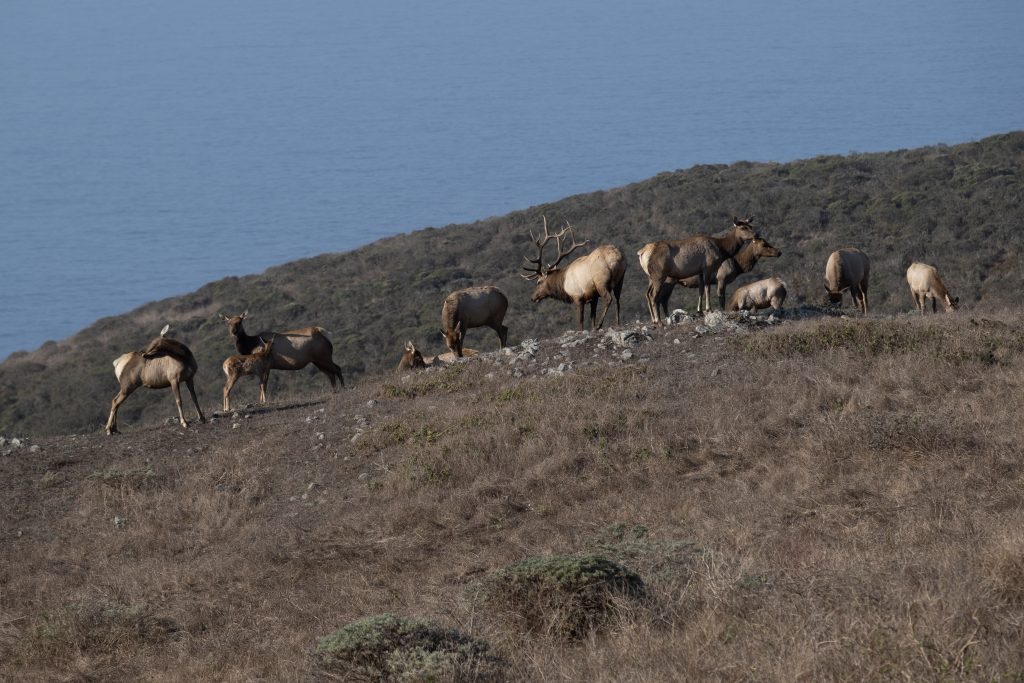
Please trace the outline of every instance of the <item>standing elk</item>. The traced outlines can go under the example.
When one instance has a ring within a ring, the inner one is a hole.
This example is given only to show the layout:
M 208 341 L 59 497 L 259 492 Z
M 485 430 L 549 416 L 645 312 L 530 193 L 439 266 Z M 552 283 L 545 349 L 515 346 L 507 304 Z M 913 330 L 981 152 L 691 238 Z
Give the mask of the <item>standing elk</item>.
M 468 329 L 485 326 L 493 329 L 499 337 L 499 348 L 505 348 L 509 329 L 502 323 L 508 307 L 508 298 L 495 286 L 482 286 L 463 289 L 450 293 L 444 301 L 441 314 L 442 334 L 449 349 L 459 357 L 463 357 L 463 347 L 466 333 Z
M 236 349 L 239 354 L 246 355 L 251 354 L 267 340 L 273 339 L 271 354 L 271 369 L 294 371 L 302 369 L 311 363 L 329 377 L 333 389 L 338 390 L 337 383 L 344 385 L 340 367 L 333 362 L 333 346 L 324 329 L 316 326 L 283 332 L 264 331 L 255 336 L 247 335 L 242 324 L 248 313 L 247 311 L 239 315 L 229 317 L 221 314 L 220 318 L 227 322 L 229 333 L 234 340 Z
M 857 248 L 841 248 L 830 255 L 826 264 L 824 286 L 830 302 L 842 306 L 843 291 L 849 290 L 855 305 L 866 316 L 868 309 L 867 296 L 870 266 L 870 262 L 866 254 Z
M 227 378 L 223 390 L 223 410 L 226 412 L 230 410 L 230 392 L 237 381 L 243 376 L 250 375 L 257 377 L 259 385 L 260 403 L 266 403 L 266 388 L 272 363 L 271 356 L 273 344 L 277 335 L 272 335 L 270 340 L 265 342 L 251 354 L 230 356 L 222 363 L 222 369 Z
M 763 238 L 757 237 L 743 245 L 734 256 L 724 261 L 719 267 L 712 281 L 717 284 L 720 307 L 725 308 L 726 302 L 726 287 L 742 274 L 750 272 L 755 266 L 759 258 L 771 258 L 781 256 L 781 251 L 769 244 Z M 699 276 L 693 276 L 680 280 L 668 280 L 654 303 L 665 318 L 669 315 L 668 302 L 676 283 L 688 288 L 699 288 Z M 642 270 L 647 274 L 650 255 L 657 243 L 651 243 L 643 247 L 638 253 Z
M 616 246 L 608 244 L 599 246 L 591 252 L 572 261 L 564 268 L 558 267 L 562 260 L 577 249 L 588 244 L 587 240 L 581 243 L 576 242 L 573 228 L 569 223 L 557 234 L 549 234 L 546 215 L 543 219 L 544 235 L 540 240 L 530 233 L 531 237 L 538 248 L 537 258 L 524 257 L 532 266 L 522 266 L 530 275 L 520 275 L 528 280 L 536 280 L 537 284 L 530 298 L 535 303 L 549 297 L 572 303 L 577 307 L 580 331 L 584 330 L 584 305 L 590 303 L 590 318 L 593 329 L 600 329 L 613 301 L 616 308 L 616 325 L 620 325 L 620 298 L 626 265 L 622 252 Z M 544 248 L 553 238 L 556 242 L 558 255 L 552 263 L 544 265 Z M 604 300 L 604 308 L 599 319 L 595 316 L 599 297 Z M 567 234 L 571 237 L 572 245 L 564 252 L 562 240 Z
M 125 353 L 112 362 L 119 385 L 119 391 L 112 401 L 110 413 L 105 428 L 107 435 L 118 433 L 116 422 L 118 409 L 128 396 L 141 386 L 156 389 L 170 387 L 174 396 L 181 426 L 188 427 L 182 408 L 182 402 L 179 385 L 185 382 L 198 413 L 200 422 L 205 422 L 205 417 L 198 403 L 193 381 L 198 366 L 193 354 L 185 344 L 166 337 L 170 325 L 165 325 L 157 338 L 151 341 L 145 350 Z
M 705 235 L 696 235 L 679 240 L 661 241 L 645 245 L 637 254 L 642 256 L 646 252 L 649 285 L 646 291 L 646 298 L 652 322 L 659 323 L 660 318 L 657 301 L 671 280 L 683 280 L 693 277 L 697 278 L 697 286 L 700 290 L 697 311 L 701 312 L 701 300 L 704 304 L 704 311 L 710 311 L 710 285 L 723 262 L 736 255 L 745 243 L 759 237 L 752 225 L 753 217 L 743 220 L 734 217 L 732 226 L 723 237 L 716 237 Z
M 729 311 L 748 310 L 757 310 L 770 307 L 777 311 L 781 310 L 787 294 L 785 283 L 779 277 L 772 277 L 747 284 L 738 288 L 734 293 L 725 309 Z
M 933 313 L 937 313 L 937 302 L 941 300 L 947 313 L 957 309 L 959 305 L 959 297 L 951 298 L 935 267 L 924 263 L 915 262 L 907 269 L 906 278 L 917 307 L 923 316 L 925 312 L 925 305 L 928 298 L 932 300 Z

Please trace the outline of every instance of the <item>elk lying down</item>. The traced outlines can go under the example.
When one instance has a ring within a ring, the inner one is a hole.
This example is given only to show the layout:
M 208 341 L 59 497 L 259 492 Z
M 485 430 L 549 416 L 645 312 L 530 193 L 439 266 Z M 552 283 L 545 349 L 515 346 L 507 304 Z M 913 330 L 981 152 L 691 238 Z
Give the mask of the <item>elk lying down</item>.
M 242 323 L 247 315 L 247 311 L 239 315 L 228 317 L 223 315 L 219 316 L 227 322 L 230 334 L 234 340 L 238 353 L 244 355 L 251 354 L 267 340 L 274 339 L 271 354 L 271 369 L 292 371 L 300 370 L 311 363 L 329 377 L 332 387 L 337 391 L 339 382 L 344 387 L 341 368 L 333 362 L 333 346 L 324 329 L 316 326 L 281 332 L 264 331 L 255 336 L 246 334 Z
M 257 377 L 259 383 L 260 403 L 266 403 L 266 388 L 272 363 L 271 356 L 273 344 L 276 335 L 272 335 L 270 339 L 251 354 L 243 355 L 234 355 L 226 359 L 222 365 L 222 369 L 227 378 L 223 390 L 223 411 L 230 411 L 230 392 L 237 381 L 243 376 L 250 375 Z
M 476 327 L 491 327 L 499 336 L 499 348 L 504 348 L 507 341 L 508 328 L 502 324 L 508 307 L 508 298 L 495 286 L 482 286 L 463 289 L 453 292 L 447 296 L 443 304 L 441 318 L 443 334 L 447 347 L 460 358 L 464 353 L 463 347 L 466 331 Z
M 191 351 L 181 342 L 166 337 L 169 326 L 165 325 L 158 338 L 151 341 L 145 350 L 127 353 L 117 358 L 113 363 L 120 390 L 113 400 L 106 427 L 107 435 L 118 433 L 116 420 L 119 407 L 131 393 L 141 386 L 155 389 L 170 387 L 174 396 L 181 426 L 186 428 L 188 424 L 183 414 L 179 384 L 185 382 L 198 413 L 200 422 L 205 422 L 205 417 L 198 403 L 193 381 L 197 368 L 197 363 Z
M 524 255 L 525 260 L 535 265 L 522 267 L 530 274 L 521 274 L 525 279 L 538 281 L 530 299 L 535 303 L 550 297 L 572 303 L 577 307 L 580 331 L 584 329 L 584 306 L 589 303 L 591 324 L 594 329 L 600 329 L 613 301 L 616 307 L 616 325 L 620 325 L 620 298 L 626 265 L 622 252 L 615 246 L 609 244 L 598 246 L 590 253 L 574 260 L 562 269 L 558 265 L 564 258 L 580 247 L 584 246 L 589 242 L 576 243 L 572 226 L 568 224 L 556 235 L 549 234 L 546 217 L 543 217 L 544 236 L 539 239 L 530 234 L 539 250 L 536 259 Z M 544 248 L 552 239 L 556 240 L 557 257 L 551 264 L 544 264 Z M 562 250 L 562 240 L 568 232 L 573 243 L 567 251 Z M 605 303 L 600 319 L 596 317 L 598 299 L 603 299 Z
M 737 289 L 732 296 L 726 308 L 727 311 L 750 310 L 757 310 L 770 307 L 776 310 L 781 310 L 787 294 L 785 283 L 779 277 L 771 277 L 745 285 Z
M 921 314 L 925 314 L 925 305 L 928 298 L 932 300 L 933 313 L 937 313 L 937 302 L 941 301 L 947 313 L 957 309 L 959 305 L 959 297 L 951 298 L 935 267 L 924 263 L 914 262 L 908 269 L 906 275 L 907 281 L 916 304 Z
M 399 373 L 409 370 L 417 370 L 432 367 L 442 367 L 454 363 L 458 357 L 453 351 L 434 356 L 425 357 L 414 345 L 411 340 L 406 342 L 405 349 L 397 369 Z M 463 357 L 471 357 L 477 354 L 476 350 L 468 348 L 463 348 Z
M 868 310 L 867 297 L 870 263 L 866 254 L 857 248 L 843 248 L 831 253 L 826 265 L 824 286 L 830 302 L 842 305 L 842 292 L 848 289 L 854 301 L 854 305 L 866 315 Z

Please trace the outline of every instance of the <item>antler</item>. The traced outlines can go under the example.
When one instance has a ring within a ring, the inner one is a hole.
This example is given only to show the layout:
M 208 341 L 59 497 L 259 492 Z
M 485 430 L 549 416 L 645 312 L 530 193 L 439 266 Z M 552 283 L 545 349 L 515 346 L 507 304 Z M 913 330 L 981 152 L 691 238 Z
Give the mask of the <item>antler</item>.
M 523 266 L 523 270 L 528 271 L 529 275 L 520 274 L 524 279 L 534 279 L 539 277 L 545 272 L 554 268 L 567 256 L 577 249 L 588 244 L 588 239 L 581 243 L 576 243 L 573 227 L 566 220 L 566 225 L 557 235 L 549 232 L 546 216 L 542 215 L 544 231 L 543 239 L 539 239 L 530 231 L 531 237 L 538 248 L 538 258 L 523 257 L 526 261 L 535 265 L 535 267 Z M 558 255 L 555 261 L 544 267 L 543 263 L 543 252 L 546 245 L 552 239 L 556 240 Z M 572 240 L 572 244 L 567 251 L 563 251 L 563 238 L 568 232 Z

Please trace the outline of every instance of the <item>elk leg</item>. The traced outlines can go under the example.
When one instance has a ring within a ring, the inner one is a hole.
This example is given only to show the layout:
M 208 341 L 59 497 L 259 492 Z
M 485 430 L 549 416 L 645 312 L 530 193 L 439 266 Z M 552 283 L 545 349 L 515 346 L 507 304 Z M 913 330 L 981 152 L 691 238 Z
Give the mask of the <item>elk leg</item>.
M 652 322 L 657 325 L 660 321 L 660 318 L 657 301 L 660 294 L 664 287 L 664 283 L 660 278 L 656 279 L 652 278 L 650 288 L 649 286 L 648 307 Z
M 595 329 L 600 329 L 609 310 L 612 303 L 612 292 L 608 291 L 601 297 L 605 304 L 599 320 Z M 595 299 L 593 303 L 592 309 L 596 307 L 597 300 Z
M 194 404 L 197 410 L 200 422 L 204 423 L 206 422 L 205 417 L 198 401 L 194 387 L 194 383 L 192 379 L 186 380 L 186 385 L 189 391 Z
M 620 301 L 622 288 L 624 280 L 624 276 L 614 284 L 613 291 L 615 297 L 616 313 L 616 326 L 618 327 L 621 325 L 620 320 Z
M 342 388 L 344 385 L 344 381 L 342 377 L 340 366 L 336 365 L 331 359 L 327 361 L 314 361 L 314 365 L 323 372 L 328 375 L 333 390 L 338 391 L 338 389 L 336 381 L 340 381 Z
M 596 296 L 594 299 L 590 300 L 589 304 L 590 308 L 590 320 L 592 329 L 596 330 L 601 326 L 596 323 L 596 316 L 598 300 Z
M 235 376 L 228 375 L 223 391 L 223 410 L 226 412 L 230 410 L 230 393 L 238 378 Z
M 119 407 L 134 390 L 134 388 L 122 388 L 112 401 L 111 409 L 106 426 L 106 432 L 108 436 L 119 432 L 116 425 L 116 418 Z
M 579 328 L 582 332 L 584 329 L 584 313 L 585 301 L 581 300 L 576 302 L 578 313 Z
M 500 343 L 500 349 L 507 347 L 507 342 L 508 328 L 500 323 L 496 331 L 497 331 L 499 337 Z
M 932 304 L 933 314 L 937 314 L 937 299 L 936 297 L 932 297 Z
M 717 291 L 720 304 L 720 309 L 724 310 L 726 303 L 726 294 L 725 290 L 726 286 L 724 282 L 724 278 L 721 278 L 717 285 Z
M 183 413 L 183 409 L 179 383 L 176 381 L 172 381 L 170 385 L 178 411 L 180 423 L 182 427 L 186 428 L 188 427 L 188 423 L 184 417 Z
M 266 391 L 266 386 L 268 382 L 269 376 L 269 371 L 262 373 L 259 377 L 260 401 L 265 404 L 267 402 Z

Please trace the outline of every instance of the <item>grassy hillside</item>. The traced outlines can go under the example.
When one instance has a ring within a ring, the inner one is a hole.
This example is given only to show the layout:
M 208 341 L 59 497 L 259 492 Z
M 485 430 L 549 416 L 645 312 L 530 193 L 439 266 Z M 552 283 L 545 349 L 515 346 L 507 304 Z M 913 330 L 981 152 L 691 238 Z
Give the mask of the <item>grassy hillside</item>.
M 740 318 L 593 334 L 569 333 L 508 354 L 487 354 L 441 371 L 373 379 L 325 400 L 276 404 L 192 427 L 136 427 L 115 440 L 98 434 L 41 438 L 1 449 L 0 552 L 0 680 L 218 680 L 759 681 L 1020 680 L 1024 671 L 1024 324 L 1020 316 L 967 314 L 849 319 L 815 317 L 772 325 Z
M 633 253 L 647 241 L 724 229 L 732 215 L 757 214 L 768 238 L 784 255 L 760 269 L 786 278 L 792 303 L 821 301 L 821 279 L 826 255 L 839 246 L 858 245 L 872 257 L 871 303 L 878 312 L 906 311 L 912 304 L 902 275 L 912 259 L 933 262 L 968 310 L 993 310 L 1015 305 L 1024 280 L 1020 227 L 1024 197 L 1024 133 L 1010 133 L 973 143 L 876 154 L 822 157 L 785 164 L 755 163 L 697 167 L 661 175 L 626 187 L 579 196 L 468 225 L 423 230 L 380 241 L 358 250 L 287 263 L 258 275 L 216 281 L 191 294 L 145 305 L 125 315 L 105 318 L 65 341 L 46 344 L 35 352 L 16 354 L 0 365 L 0 433 L 55 434 L 100 429 L 116 387 L 110 363 L 120 352 L 140 348 L 169 320 L 176 336 L 191 345 L 201 363 L 197 384 L 204 404 L 217 404 L 222 380 L 218 364 L 234 350 L 216 313 L 250 310 L 252 331 L 318 323 L 332 332 L 337 360 L 348 379 L 393 368 L 406 338 L 439 350 L 439 312 L 445 292 L 484 282 L 499 285 L 510 297 L 510 342 L 553 334 L 571 326 L 574 316 L 567 305 L 547 301 L 535 306 L 529 302 L 530 284 L 517 276 L 521 257 L 531 247 L 526 231 L 539 226 L 542 212 L 556 224 L 568 218 L 586 239 L 617 244 L 629 255 L 623 312 L 628 320 L 645 315 L 642 294 L 645 286 Z M 166 396 L 144 391 L 128 400 L 122 411 L 125 423 L 169 416 Z M 315 396 L 328 384 L 326 378 L 275 374 L 271 391 L 302 390 Z M 487 349 L 496 343 L 493 336 L 474 330 L 467 345 Z M 694 293 L 676 294 L 674 303 L 693 307 Z

